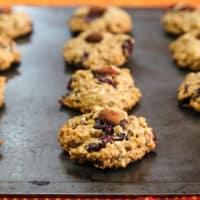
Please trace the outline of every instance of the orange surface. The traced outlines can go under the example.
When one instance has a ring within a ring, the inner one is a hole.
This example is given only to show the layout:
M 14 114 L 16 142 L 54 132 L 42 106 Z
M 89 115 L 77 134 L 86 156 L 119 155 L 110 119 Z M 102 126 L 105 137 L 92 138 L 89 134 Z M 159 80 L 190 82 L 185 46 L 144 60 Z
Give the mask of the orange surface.
M 0 0 L 0 5 L 15 5 L 19 4 L 32 5 L 38 5 L 43 6 L 47 5 L 54 6 L 73 5 L 81 5 L 85 4 L 90 5 L 106 5 L 113 4 L 111 5 L 130 6 L 142 6 L 146 7 L 157 6 L 164 6 L 177 2 L 186 2 L 195 5 L 200 5 L 200 0 L 155 0 Z

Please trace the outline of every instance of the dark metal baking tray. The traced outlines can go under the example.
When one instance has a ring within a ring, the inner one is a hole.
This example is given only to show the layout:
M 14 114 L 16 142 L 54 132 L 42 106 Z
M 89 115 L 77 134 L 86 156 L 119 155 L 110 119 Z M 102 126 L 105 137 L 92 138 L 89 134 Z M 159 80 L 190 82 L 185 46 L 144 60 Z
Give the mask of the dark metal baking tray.
M 108 194 L 113 195 L 135 195 L 158 194 L 162 195 L 179 194 L 200 194 L 200 115 L 191 110 L 180 108 L 177 103 L 176 90 L 187 72 L 179 69 L 175 65 L 167 48 L 168 44 L 172 39 L 164 33 L 160 21 L 163 11 L 162 9 L 127 9 L 133 18 L 136 43 L 134 54 L 128 65 L 131 69 L 136 83 L 143 93 L 143 97 L 139 104 L 132 112 L 139 116 L 144 116 L 157 133 L 159 144 L 155 152 L 148 155 L 142 160 L 123 169 L 101 171 L 88 166 L 80 166 L 69 160 L 67 156 L 63 154 L 57 140 L 57 132 L 64 122 L 79 112 L 61 108 L 57 101 L 59 97 L 65 93 L 66 84 L 74 70 L 65 65 L 62 55 L 62 49 L 65 42 L 70 39 L 71 35 L 66 24 L 66 20 L 73 12 L 74 8 L 48 8 L 26 7 L 16 7 L 17 11 L 21 9 L 27 11 L 32 17 L 34 25 L 34 32 L 30 37 L 18 40 L 18 47 L 22 54 L 22 61 L 20 65 L 3 74 L 9 77 L 6 89 L 5 106 L 0 112 L 0 137 L 4 139 L 4 144 L 0 149 L 0 194 L 45 194 L 104 195 Z

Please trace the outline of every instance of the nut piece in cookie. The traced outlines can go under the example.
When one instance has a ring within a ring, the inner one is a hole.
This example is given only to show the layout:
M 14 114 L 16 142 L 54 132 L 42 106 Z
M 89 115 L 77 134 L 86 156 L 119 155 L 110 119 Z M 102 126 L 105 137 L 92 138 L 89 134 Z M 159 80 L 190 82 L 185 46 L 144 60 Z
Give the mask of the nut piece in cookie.
M 196 32 L 187 33 L 181 36 L 176 40 L 172 42 L 171 43 L 169 46 L 170 51 L 172 52 L 173 58 L 176 62 L 179 67 L 182 68 L 188 68 L 195 71 L 196 69 L 196 71 L 200 70 L 200 35 L 200 31 L 198 32 L 194 31 Z
M 5 86 L 7 78 L 5 77 L 0 76 L 0 109 L 3 105 L 4 101 L 4 94 Z
M 183 82 L 179 88 L 178 91 L 178 100 L 181 106 L 186 107 L 190 107 L 194 109 L 195 111 L 200 112 L 200 72 L 196 72 L 198 73 L 191 73 L 187 74 Z
M 0 71 L 4 71 L 8 69 L 15 63 L 19 63 L 20 61 L 20 54 L 16 48 L 16 46 L 15 42 L 11 40 L 11 39 L 4 35 L 0 35 Z
M 58 140 L 63 150 L 69 153 L 70 159 L 77 161 L 79 163 L 85 163 L 89 162 L 96 167 L 101 169 L 110 168 L 117 168 L 126 167 L 130 163 L 134 162 L 143 158 L 143 156 L 149 152 L 154 150 L 156 147 L 155 133 L 152 128 L 148 127 L 146 120 L 142 117 L 138 117 L 131 115 L 129 115 L 125 112 L 117 108 L 107 109 L 99 107 L 95 107 L 95 108 L 92 112 L 75 117 L 71 119 L 60 129 L 59 133 Z
M 172 34 L 177 35 L 178 35 L 200 29 L 200 12 L 199 8 L 196 8 L 190 5 L 185 4 L 181 3 L 179 3 L 169 7 L 162 18 L 162 22 L 166 31 Z
M 114 66 L 101 66 L 103 67 L 98 66 L 93 70 L 77 70 L 72 76 L 71 80 L 69 81 L 68 88 L 71 92 L 64 96 L 58 101 L 63 105 L 71 108 L 78 109 L 82 112 L 90 112 L 95 106 L 108 107 L 117 107 L 123 110 L 128 110 L 133 108 L 141 98 L 141 93 L 139 89 L 135 86 L 134 81 L 131 75 L 129 70 L 125 68 L 121 69 Z
M 123 34 L 113 34 L 106 32 L 87 31 L 81 34 L 77 37 L 68 41 L 64 47 L 64 58 L 67 63 L 73 66 L 84 68 L 94 69 L 95 66 L 114 65 L 120 67 L 126 63 L 131 55 L 133 51 L 134 45 L 134 40 L 131 36 Z
M 105 31 L 113 33 L 127 33 L 131 31 L 132 27 L 131 17 L 123 9 L 111 6 L 107 7 L 83 7 L 79 8 L 75 11 L 74 15 L 70 17 L 69 22 L 69 27 L 72 32 L 76 34 L 84 31 L 91 30 L 96 30 L 97 32 L 101 31 Z
M 1 7 L 0 10 L 0 27 L 1 33 L 3 33 L 10 37 L 11 38 L 17 38 L 28 34 L 32 32 L 32 23 L 29 15 L 23 12 L 16 12 L 12 11 L 12 8 L 8 7 Z

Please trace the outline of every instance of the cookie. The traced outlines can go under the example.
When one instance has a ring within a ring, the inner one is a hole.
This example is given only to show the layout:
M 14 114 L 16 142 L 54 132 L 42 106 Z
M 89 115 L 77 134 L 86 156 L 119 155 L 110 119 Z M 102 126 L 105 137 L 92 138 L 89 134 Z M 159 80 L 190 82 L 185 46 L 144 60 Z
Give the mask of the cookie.
M 127 33 L 131 31 L 132 27 L 131 17 L 123 9 L 116 7 L 111 6 L 109 7 L 82 7 L 76 10 L 74 14 L 69 20 L 69 27 L 72 32 L 76 34 L 85 31 L 90 30 L 101 31 L 105 31 L 113 33 Z
M 7 78 L 5 77 L 0 76 L 0 109 L 3 105 L 4 101 L 4 93 L 6 81 Z
M 200 70 L 200 32 L 195 32 L 191 33 L 187 33 L 181 36 L 176 40 L 170 43 L 169 48 L 173 55 L 173 59 L 177 62 L 177 65 L 181 68 L 188 68 L 192 70 Z
M 171 34 L 178 35 L 192 31 L 196 30 L 200 30 L 200 9 L 194 7 L 186 4 L 180 3 L 178 3 L 168 8 L 161 21 L 162 21 L 163 24 L 166 31 Z
M 146 122 L 145 118 L 141 117 L 137 117 L 133 115 L 128 115 L 127 113 L 116 108 L 112 109 L 96 107 L 92 112 L 78 116 L 71 119 L 60 129 L 58 139 L 59 142 L 64 151 L 68 152 L 71 159 L 76 161 L 81 164 L 87 162 L 92 163 L 96 167 L 101 169 L 110 168 L 117 168 L 126 167 L 128 164 L 136 161 L 142 159 L 143 156 L 149 152 L 154 150 L 156 146 L 156 138 L 153 129 L 149 127 Z
M 11 40 L 11 39 L 4 35 L 0 35 L 0 71 L 4 71 L 8 69 L 15 63 L 19 63 L 20 61 L 20 54 L 16 48 L 16 46 L 15 42 Z
M 83 68 L 91 68 L 91 69 L 97 65 L 110 65 L 121 66 L 126 63 L 131 54 L 133 50 L 134 43 L 134 39 L 128 35 L 122 34 L 114 35 L 110 33 L 106 32 L 98 32 L 88 31 L 81 34 L 76 38 L 72 39 L 65 44 L 64 49 L 64 56 L 65 60 L 68 64 Z
M 78 70 L 73 74 L 71 79 L 68 85 L 68 87 L 71 92 L 62 97 L 59 101 L 62 105 L 72 108 L 78 109 L 85 113 L 90 111 L 96 106 L 102 106 L 117 107 L 124 110 L 129 110 L 134 107 L 141 97 L 141 93 L 139 89 L 135 86 L 134 81 L 131 76 L 129 69 L 124 68 L 122 69 L 112 66 L 102 66 L 104 67 L 99 67 L 94 70 Z
M 200 112 L 200 72 L 194 73 L 193 72 L 188 74 L 187 74 L 183 82 L 179 88 L 178 91 L 178 100 L 181 106 L 186 107 L 190 107 L 194 109 L 195 111 Z
M 32 23 L 30 17 L 27 13 L 23 12 L 15 12 L 10 8 L 0 8 L 0 33 L 3 33 L 7 35 L 12 38 L 17 38 L 28 34 L 32 32 Z

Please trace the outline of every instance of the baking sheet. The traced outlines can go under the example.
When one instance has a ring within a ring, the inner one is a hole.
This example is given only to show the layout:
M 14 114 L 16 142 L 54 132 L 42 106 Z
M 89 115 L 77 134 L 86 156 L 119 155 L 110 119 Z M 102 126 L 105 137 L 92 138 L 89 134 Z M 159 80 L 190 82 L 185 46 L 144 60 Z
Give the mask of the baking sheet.
M 163 9 L 127 9 L 134 21 L 134 33 L 136 44 L 133 57 L 127 65 L 131 69 L 137 86 L 141 89 L 143 97 L 139 104 L 131 113 L 146 117 L 150 126 L 154 128 L 157 134 L 159 144 L 155 152 L 149 154 L 142 160 L 129 166 L 125 169 L 101 171 L 88 166 L 80 166 L 71 161 L 62 151 L 57 141 L 57 132 L 66 120 L 79 113 L 72 110 L 61 108 L 57 101 L 59 97 L 66 92 L 66 84 L 74 70 L 65 65 L 62 55 L 62 49 L 64 44 L 71 36 L 65 21 L 73 12 L 75 8 L 48 8 L 26 7 L 18 7 L 14 9 L 27 11 L 31 15 L 34 25 L 34 32 L 30 37 L 18 40 L 18 47 L 22 54 L 22 61 L 20 65 L 3 74 L 9 77 L 6 90 L 5 106 L 0 112 L 0 137 L 4 140 L 4 144 L 0 149 L 0 194 L 45 194 L 104 195 L 128 194 L 132 195 L 151 194 L 200 194 L 200 161 L 199 157 L 200 151 L 200 115 L 191 110 L 182 109 L 177 105 L 176 90 L 187 72 L 178 69 L 172 60 L 167 48 L 168 44 L 172 39 L 164 33 L 160 20 Z

